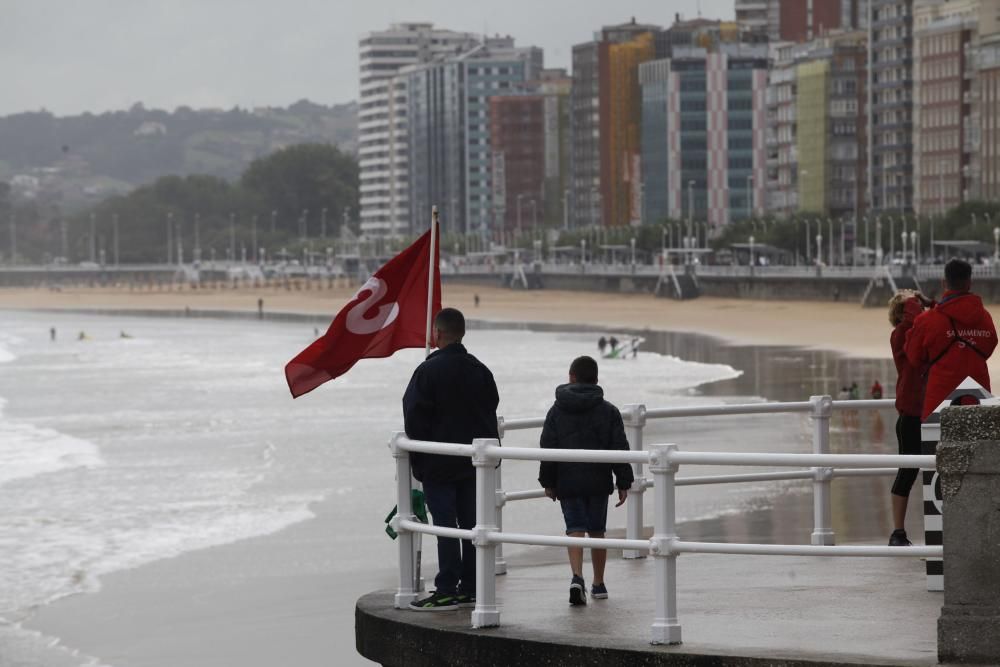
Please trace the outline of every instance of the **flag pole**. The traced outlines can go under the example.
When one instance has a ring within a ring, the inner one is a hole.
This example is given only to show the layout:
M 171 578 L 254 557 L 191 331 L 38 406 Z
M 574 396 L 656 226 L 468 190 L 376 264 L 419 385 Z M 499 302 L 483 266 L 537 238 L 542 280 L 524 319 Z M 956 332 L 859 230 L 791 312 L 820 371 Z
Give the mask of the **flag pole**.
M 425 358 L 430 355 L 432 318 L 433 292 L 434 280 L 436 267 L 435 266 L 436 247 L 437 243 L 438 209 L 436 205 L 432 207 L 432 214 L 429 261 L 427 307 L 425 338 Z

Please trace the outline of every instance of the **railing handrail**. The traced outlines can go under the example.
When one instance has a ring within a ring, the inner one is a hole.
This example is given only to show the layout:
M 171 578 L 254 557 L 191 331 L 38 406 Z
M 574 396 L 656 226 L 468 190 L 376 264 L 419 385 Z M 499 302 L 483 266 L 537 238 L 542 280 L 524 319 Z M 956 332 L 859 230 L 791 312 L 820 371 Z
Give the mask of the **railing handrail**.
M 943 557 L 943 547 L 834 546 L 830 502 L 830 481 L 836 476 L 887 475 L 899 468 L 937 469 L 934 455 L 832 454 L 829 450 L 830 421 L 835 410 L 873 410 L 891 407 L 893 399 L 833 401 L 830 396 L 811 396 L 809 401 L 756 403 L 652 409 L 638 404 L 623 405 L 622 413 L 631 450 L 554 449 L 535 447 L 501 447 L 499 438 L 475 440 L 472 444 L 443 443 L 410 439 L 402 432 L 395 433 L 390 443 L 397 466 L 397 500 L 399 512 L 390 524 L 399 532 L 400 586 L 394 602 L 398 608 L 412 602 L 421 586 L 416 582 L 415 533 L 470 540 L 476 547 L 476 606 L 471 619 L 474 628 L 500 625 L 493 574 L 507 571 L 501 548 L 504 543 L 622 549 L 626 558 L 654 556 L 657 588 L 656 613 L 652 627 L 653 643 L 674 644 L 681 642 L 676 610 L 676 557 L 682 553 L 713 553 L 768 555 L 871 557 Z M 501 486 L 499 462 L 505 459 L 540 461 L 632 464 L 636 480 L 629 491 L 626 537 L 607 539 L 505 532 L 502 526 L 502 508 L 509 501 L 544 497 L 543 489 L 505 492 Z M 814 528 L 811 544 L 760 544 L 687 542 L 676 535 L 675 487 L 702 484 L 809 479 L 813 481 Z M 765 453 L 680 451 L 675 444 L 658 444 L 644 450 L 641 438 L 647 419 L 744 414 L 808 413 L 813 423 L 813 453 Z M 411 505 L 410 452 L 469 457 L 476 471 L 476 524 L 471 530 L 428 525 L 416 521 Z M 805 469 L 676 478 L 679 467 L 687 464 L 717 466 L 801 467 Z M 642 494 L 651 487 L 655 493 L 654 536 L 642 540 Z M 542 427 L 544 418 L 527 418 L 506 420 L 498 418 L 499 436 L 510 430 Z M 644 465 L 653 475 L 652 481 L 641 476 Z

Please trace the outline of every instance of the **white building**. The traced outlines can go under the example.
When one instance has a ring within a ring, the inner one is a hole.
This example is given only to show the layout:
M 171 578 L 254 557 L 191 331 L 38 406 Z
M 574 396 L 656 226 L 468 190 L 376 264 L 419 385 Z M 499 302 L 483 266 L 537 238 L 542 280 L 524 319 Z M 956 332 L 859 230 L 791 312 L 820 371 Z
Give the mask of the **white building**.
M 475 34 L 436 29 L 429 23 L 401 23 L 391 25 L 388 30 L 368 33 L 359 40 L 360 72 L 359 141 L 361 229 L 364 234 L 389 235 L 404 233 L 410 229 L 410 212 L 408 192 L 408 153 L 406 77 L 396 76 L 401 69 L 410 65 L 429 62 L 437 57 L 466 50 L 479 41 Z

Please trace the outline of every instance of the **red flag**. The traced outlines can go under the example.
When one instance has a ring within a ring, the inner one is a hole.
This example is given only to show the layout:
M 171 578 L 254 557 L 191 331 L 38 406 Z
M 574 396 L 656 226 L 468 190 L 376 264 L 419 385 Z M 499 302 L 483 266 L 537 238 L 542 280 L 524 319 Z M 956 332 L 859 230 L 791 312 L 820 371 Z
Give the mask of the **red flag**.
M 360 359 L 388 357 L 399 349 L 425 346 L 431 232 L 428 231 L 407 248 L 379 269 L 360 289 L 353 298 L 336 316 L 326 333 L 291 360 L 285 367 L 286 380 L 294 399 L 345 373 Z M 439 247 L 434 249 L 434 272 L 431 317 L 441 310 L 441 296 L 439 262 Z

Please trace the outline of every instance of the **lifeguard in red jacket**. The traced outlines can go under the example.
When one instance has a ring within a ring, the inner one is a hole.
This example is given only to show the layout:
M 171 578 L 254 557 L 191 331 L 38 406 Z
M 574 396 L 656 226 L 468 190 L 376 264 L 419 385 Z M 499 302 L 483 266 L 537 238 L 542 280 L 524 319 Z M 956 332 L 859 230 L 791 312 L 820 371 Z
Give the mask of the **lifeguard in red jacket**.
M 935 307 L 919 315 L 906 337 L 905 352 L 911 365 L 927 369 L 927 383 L 921 418 L 926 419 L 964 379 L 970 377 L 989 392 L 990 381 L 987 363 L 997 344 L 997 334 L 993 320 L 983 305 L 980 297 L 970 292 L 972 268 L 968 262 L 954 258 L 945 265 L 944 294 Z

